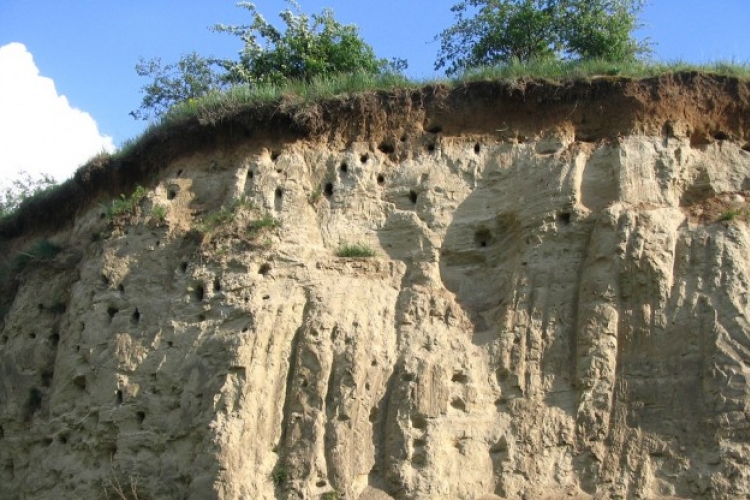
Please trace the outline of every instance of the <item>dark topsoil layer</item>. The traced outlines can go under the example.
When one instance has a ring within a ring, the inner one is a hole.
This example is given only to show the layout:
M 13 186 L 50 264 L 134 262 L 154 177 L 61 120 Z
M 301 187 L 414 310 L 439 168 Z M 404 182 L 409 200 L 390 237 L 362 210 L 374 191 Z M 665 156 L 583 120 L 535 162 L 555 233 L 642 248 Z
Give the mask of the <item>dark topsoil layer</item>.
M 432 85 L 412 90 L 375 91 L 299 105 L 280 103 L 249 106 L 212 124 L 201 124 L 196 117 L 168 127 L 159 127 L 143 137 L 126 157 L 93 160 L 79 169 L 73 178 L 45 195 L 26 201 L 16 213 L 0 221 L 0 243 L 22 237 L 43 236 L 70 225 L 77 214 L 94 203 L 130 192 L 138 184 L 147 185 L 173 161 L 200 151 L 230 150 L 250 141 L 273 144 L 298 140 L 345 143 L 353 141 L 369 141 L 372 145 L 391 140 L 406 131 L 426 131 L 446 136 L 479 135 L 497 136 L 504 131 L 512 131 L 515 137 L 534 137 L 546 131 L 561 128 L 572 129 L 579 141 L 605 140 L 628 134 L 671 135 L 674 123 L 680 122 L 695 145 L 717 140 L 731 140 L 743 144 L 750 139 L 750 82 L 735 78 L 692 72 L 686 72 L 639 80 L 605 77 L 562 83 L 535 81 L 512 83 L 496 81 L 469 82 L 450 88 L 444 85 Z

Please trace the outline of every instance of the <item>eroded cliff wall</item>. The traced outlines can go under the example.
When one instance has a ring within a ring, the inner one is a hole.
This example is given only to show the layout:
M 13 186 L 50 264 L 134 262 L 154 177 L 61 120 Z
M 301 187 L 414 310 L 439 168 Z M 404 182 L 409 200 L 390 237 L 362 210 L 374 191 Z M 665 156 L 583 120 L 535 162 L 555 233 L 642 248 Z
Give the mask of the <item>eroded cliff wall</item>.
M 744 150 L 748 119 L 747 90 L 742 82 L 709 80 L 701 88 L 655 81 L 640 97 L 616 81 L 604 95 L 572 95 L 570 88 L 543 87 L 546 100 L 521 100 L 462 89 L 438 102 L 472 104 L 461 108 L 412 102 L 407 114 L 371 108 L 338 130 L 274 139 L 273 133 L 173 156 L 142 183 L 148 190 L 134 214 L 106 218 L 103 205 L 87 203 L 55 231 L 22 231 L 9 241 L 11 257 L 39 236 L 48 238 L 65 249 L 52 259 L 34 259 L 14 277 L 0 338 L 0 498 L 118 498 L 117 487 L 142 499 L 311 499 L 340 497 L 350 499 L 744 498 L 749 495 L 750 232 L 744 214 L 750 181 L 750 153 Z M 376 250 L 372 258 L 338 257 L 344 244 L 361 244 Z M 335 106 L 344 110 L 362 101 L 344 99 Z

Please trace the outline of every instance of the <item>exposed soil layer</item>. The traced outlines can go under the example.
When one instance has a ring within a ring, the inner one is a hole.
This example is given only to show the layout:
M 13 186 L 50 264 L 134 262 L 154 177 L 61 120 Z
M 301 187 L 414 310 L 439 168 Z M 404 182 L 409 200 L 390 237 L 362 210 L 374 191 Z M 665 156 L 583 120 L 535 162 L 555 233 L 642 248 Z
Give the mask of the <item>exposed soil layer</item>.
M 266 140 L 281 143 L 302 139 L 346 143 L 365 140 L 383 147 L 405 135 L 426 132 L 445 136 L 490 135 L 500 139 L 522 142 L 551 130 L 567 130 L 574 133 L 577 141 L 590 142 L 632 134 L 663 135 L 668 138 L 679 128 L 680 135 L 688 135 L 695 146 L 719 140 L 750 141 L 750 83 L 736 78 L 689 72 L 638 80 L 609 77 L 598 77 L 583 81 L 566 82 L 530 81 L 523 82 L 481 81 L 462 84 L 452 88 L 442 85 L 429 85 L 419 89 L 370 92 L 344 96 L 319 103 L 299 104 L 279 103 L 248 107 L 211 124 L 203 123 L 196 117 L 179 124 L 158 129 L 144 137 L 127 158 L 95 160 L 80 168 L 73 178 L 48 195 L 29 201 L 13 216 L 0 221 L 0 238 L 8 240 L 29 233 L 42 234 L 69 225 L 77 213 L 91 204 L 129 191 L 137 184 L 147 184 L 170 162 L 203 150 L 230 150 L 249 140 Z

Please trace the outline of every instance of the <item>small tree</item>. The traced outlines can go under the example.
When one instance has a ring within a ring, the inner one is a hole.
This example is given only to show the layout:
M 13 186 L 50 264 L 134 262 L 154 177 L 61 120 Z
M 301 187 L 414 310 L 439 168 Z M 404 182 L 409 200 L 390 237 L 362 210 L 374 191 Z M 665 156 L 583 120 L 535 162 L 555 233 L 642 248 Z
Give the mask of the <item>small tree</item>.
M 47 190 L 53 187 L 57 184 L 54 178 L 46 174 L 42 174 L 37 177 L 32 176 L 29 172 L 21 170 L 16 178 L 0 185 L 0 217 L 6 216 L 16 210 L 24 200 Z
M 175 104 L 202 96 L 210 91 L 222 88 L 225 84 L 224 80 L 212 67 L 217 64 L 216 60 L 205 58 L 194 52 L 182 56 L 177 63 L 162 65 L 161 58 L 155 58 L 148 60 L 141 58 L 136 67 L 136 71 L 139 76 L 153 78 L 152 82 L 141 89 L 144 94 L 141 105 L 139 109 L 129 113 L 133 118 L 146 120 L 162 114 Z
M 564 57 L 586 59 L 600 58 L 615 61 L 631 59 L 648 50 L 647 44 L 638 42 L 632 38 L 632 33 L 638 26 L 637 16 L 643 6 L 643 0 L 463 0 L 450 9 L 456 14 L 456 23 L 435 38 L 442 43 L 434 69 L 446 68 L 447 75 L 457 74 L 472 67 L 517 61 L 524 62 L 534 60 Z
M 324 9 L 322 13 L 309 16 L 301 12 L 298 2 L 292 0 L 286 0 L 295 10 L 287 9 L 279 14 L 286 27 L 283 32 L 265 20 L 252 3 L 242 2 L 237 5 L 251 11 L 252 23 L 248 25 L 232 26 L 217 24 L 213 29 L 218 32 L 229 33 L 238 37 L 245 43 L 238 61 L 225 61 L 221 63 L 227 72 L 226 79 L 232 83 L 266 83 L 279 84 L 289 80 L 309 80 L 316 77 L 360 71 L 373 74 L 387 70 L 387 61 L 376 58 L 373 48 L 362 40 L 355 25 L 343 25 L 334 18 L 332 9 Z
M 289 80 L 309 80 L 341 73 L 364 72 L 374 74 L 386 72 L 399 72 L 406 68 L 406 62 L 402 60 L 387 61 L 376 57 L 373 48 L 361 39 L 356 25 L 343 25 L 334 18 L 332 10 L 326 9 L 319 14 L 303 14 L 295 0 L 286 0 L 292 6 L 279 14 L 286 28 L 282 30 L 267 22 L 252 3 L 240 2 L 238 6 L 247 9 L 251 15 L 251 23 L 246 25 L 214 25 L 213 31 L 237 36 L 244 43 L 238 60 L 204 58 L 195 53 L 185 56 L 176 64 L 162 65 L 159 59 L 143 60 L 135 67 L 139 75 L 153 78 L 153 82 L 141 88 L 145 95 L 139 110 L 130 113 L 133 117 L 145 119 L 160 115 L 176 103 L 199 97 L 210 91 L 237 84 L 280 84 Z

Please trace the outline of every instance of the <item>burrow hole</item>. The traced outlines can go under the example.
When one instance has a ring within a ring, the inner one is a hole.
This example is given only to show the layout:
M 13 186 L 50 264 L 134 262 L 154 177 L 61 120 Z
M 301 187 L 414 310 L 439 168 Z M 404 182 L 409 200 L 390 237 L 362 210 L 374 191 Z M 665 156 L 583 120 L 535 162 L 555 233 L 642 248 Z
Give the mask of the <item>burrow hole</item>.
M 481 150 L 481 146 L 480 143 L 477 142 L 474 146 L 474 152 L 475 154 L 479 154 Z
M 712 135 L 715 140 L 722 141 L 727 140 L 730 138 L 728 134 L 726 132 L 722 131 L 716 131 L 712 133 Z
M 116 402 L 118 405 L 123 403 L 123 394 L 122 390 L 117 390 L 116 393 Z
M 124 285 L 121 283 L 119 283 L 117 288 L 120 293 L 124 293 L 125 291 Z
M 259 267 L 258 274 L 265 276 L 270 272 L 272 268 L 270 264 L 270 263 L 265 262 L 267 263 L 264 263 Z
M 382 153 L 387 154 L 393 154 L 395 151 L 395 146 L 389 142 L 382 142 L 378 147 L 378 148 Z
M 144 421 L 146 416 L 145 412 L 141 411 L 137 411 L 135 415 L 136 415 L 136 419 L 139 425 L 142 425 Z
M 36 333 L 33 333 L 33 332 L 29 334 L 29 338 L 33 340 L 36 339 Z
M 561 223 L 565 225 L 568 225 L 571 221 L 571 213 L 569 212 L 562 212 L 557 215 L 557 220 Z
M 377 182 L 379 185 L 383 185 L 385 182 L 385 177 L 381 174 L 380 173 L 377 177 Z
M 361 163 L 366 164 L 369 159 L 369 154 L 367 153 L 365 153 L 361 155 L 360 158 Z
M 205 294 L 205 289 L 202 283 L 196 283 L 194 287 L 193 296 L 196 301 L 201 302 L 203 301 Z
M 430 153 L 434 153 L 436 149 L 436 144 L 431 142 L 426 145 L 426 150 Z
M 57 348 L 59 344 L 60 336 L 58 333 L 54 333 L 49 336 L 49 341 L 51 345 L 53 348 Z
M 408 194 L 409 199 L 412 204 L 416 204 L 417 203 L 418 195 L 416 191 L 412 190 L 410 190 L 409 195 Z
M 486 228 L 480 228 L 475 232 L 475 236 L 474 238 L 476 245 L 483 248 L 488 246 L 490 244 L 492 237 L 491 231 Z
M 181 170 L 180 168 L 176 173 L 176 177 L 181 177 L 181 176 L 183 172 L 182 168 Z
M 170 187 L 167 191 L 167 199 L 170 200 L 170 201 L 175 199 L 177 195 L 177 191 L 174 187 Z
M 182 262 L 180 265 L 181 272 L 184 273 L 187 271 L 188 267 L 188 262 Z
M 425 130 L 428 132 L 432 134 L 437 134 L 441 132 L 442 132 L 442 127 L 439 125 L 435 124 L 430 126 Z
M 58 442 L 64 445 L 68 443 L 68 439 L 67 435 L 62 434 L 58 436 Z
M 284 191 L 283 189 L 279 187 L 280 188 L 276 188 L 275 193 L 275 197 L 278 199 L 282 198 L 284 193 Z
M 138 324 L 141 318 L 141 314 L 137 307 L 131 316 L 131 320 L 133 324 Z
M 111 322 L 116 314 L 120 311 L 116 308 L 112 306 L 109 306 L 107 309 L 107 313 Z
M 218 277 L 214 279 L 213 284 L 213 291 L 215 292 L 219 292 L 222 290 L 222 286 L 220 281 Z
M 331 197 L 333 194 L 333 183 L 329 182 L 325 184 L 324 189 L 324 195 L 327 197 Z
M 171 348 L 172 347 L 174 346 L 173 340 L 172 342 L 171 340 L 167 342 L 167 346 Z
M 348 171 L 348 166 L 346 162 L 342 162 L 339 168 L 342 173 L 347 173 Z
M 247 178 L 251 180 L 253 180 L 254 176 L 254 172 L 252 170 L 248 170 L 247 174 Z
M 406 134 L 402 134 L 400 138 L 400 142 L 402 142 L 402 143 L 407 141 L 407 136 Z
M 281 153 L 279 150 L 272 150 L 270 156 L 271 160 L 275 162 L 279 157 Z
M 464 372 L 458 371 L 453 373 L 453 377 L 452 375 L 451 381 L 456 383 L 465 384 L 468 382 L 468 377 Z

